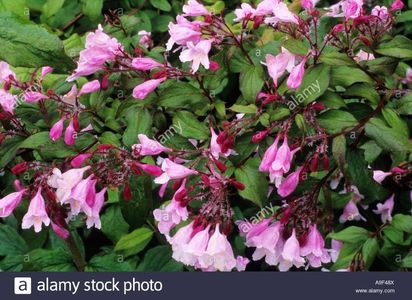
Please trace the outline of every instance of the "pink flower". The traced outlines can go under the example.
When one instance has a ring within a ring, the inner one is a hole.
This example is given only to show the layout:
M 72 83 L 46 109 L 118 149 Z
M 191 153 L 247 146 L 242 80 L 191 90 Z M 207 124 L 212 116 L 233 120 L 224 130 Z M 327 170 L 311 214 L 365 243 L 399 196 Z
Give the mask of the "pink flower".
M 66 129 L 65 133 L 64 142 L 68 145 L 73 145 L 75 142 L 75 132 L 73 119 L 71 119 L 69 124 L 67 128 Z
M 209 235 L 210 225 L 204 229 L 196 233 L 188 242 L 183 248 L 183 252 L 181 257 L 179 261 L 187 265 L 198 266 L 199 260 L 206 252 L 210 236 Z
M 149 164 L 137 163 L 137 162 L 135 163 L 137 167 L 141 168 L 144 172 L 153 176 L 159 176 L 163 173 L 162 169 L 157 166 Z
M 300 256 L 306 256 L 310 266 L 316 268 L 321 267 L 322 263 L 330 263 L 331 259 L 327 251 L 324 246 L 325 246 L 323 237 L 322 237 L 317 228 L 316 224 L 310 227 L 308 236 L 307 237 L 305 245 L 300 249 Z
M 246 3 L 242 3 L 240 9 L 236 9 L 235 11 L 236 19 L 233 20 L 236 22 L 237 22 L 245 20 L 250 20 L 254 18 L 256 11 L 250 4 Z
M 15 208 L 19 205 L 26 190 L 24 189 L 17 192 L 12 193 L 0 199 L 0 217 L 3 218 L 7 217 L 12 214 Z
M 379 203 L 377 205 L 377 209 L 372 211 L 375 213 L 381 215 L 382 224 L 383 223 L 391 222 L 392 220 L 392 213 L 394 205 L 394 197 L 395 197 L 394 193 L 391 197 L 386 200 L 383 204 Z
M 332 262 L 336 262 L 339 256 L 340 250 L 342 248 L 343 244 L 343 242 L 331 239 L 331 249 L 329 250 L 331 259 Z
M 8 112 L 12 114 L 14 113 L 14 109 L 16 105 L 17 101 L 17 97 L 11 94 L 4 90 L 5 89 L 0 88 L 0 104 L 4 111 Z
M 273 144 L 267 149 L 265 153 L 261 163 L 259 167 L 259 171 L 264 172 L 269 172 L 272 164 L 275 161 L 277 152 L 278 150 L 278 146 L 280 135 L 277 135 L 275 140 Z
M 261 225 L 255 229 L 255 234 L 251 231 L 246 237 L 246 245 L 250 247 L 257 247 L 252 257 L 254 261 L 261 260 L 264 256 L 266 262 L 270 265 L 277 265 L 282 252 L 282 248 L 284 243 L 282 236 L 282 232 L 283 228 L 280 222 L 276 222 L 268 226 L 264 220 Z M 262 231 L 262 230 L 266 224 L 267 228 Z
M 86 200 L 89 192 L 95 182 L 92 178 L 93 178 L 93 175 L 90 175 L 89 177 L 80 181 L 72 190 L 69 200 L 71 210 L 69 215 L 73 216 L 78 215 L 86 204 Z
M 293 266 L 299 268 L 303 266 L 305 261 L 303 257 L 301 257 L 300 252 L 300 246 L 295 233 L 295 229 L 293 229 L 292 234 L 289 239 L 285 242 L 281 256 L 279 266 L 279 270 L 282 271 L 287 271 Z
M 49 97 L 39 92 L 27 91 L 29 92 L 24 92 L 23 96 L 26 102 L 32 103 L 36 103 L 41 100 L 47 99 Z
M 57 141 L 62 135 L 64 123 L 65 118 L 61 118 L 60 120 L 53 125 L 50 131 L 49 136 L 52 141 Z
M 9 81 L 10 76 L 16 78 L 16 76 L 14 72 L 13 71 L 12 72 L 8 63 L 4 61 L 0 61 L 0 83 L 4 82 L 5 81 Z
M 133 97 L 141 100 L 145 99 L 147 95 L 155 90 L 162 82 L 166 80 L 166 77 L 158 79 L 153 79 L 146 81 L 143 83 L 136 86 L 133 90 Z
M 209 11 L 203 5 L 199 3 L 195 0 L 189 0 L 187 5 L 184 5 L 183 8 L 184 16 L 191 16 L 191 17 L 207 15 L 209 14 Z
M 202 33 L 200 31 L 201 27 L 204 23 L 196 21 L 192 22 L 189 21 L 182 16 L 178 15 L 176 19 L 177 24 L 171 23 L 168 24 L 169 30 L 170 38 L 167 44 L 167 50 L 171 50 L 174 44 L 182 45 L 185 46 L 188 42 L 197 43 L 201 40 Z
M 133 151 L 140 155 L 144 156 L 149 155 L 157 155 L 163 152 L 166 152 L 172 150 L 170 149 L 165 147 L 155 140 L 153 140 L 149 138 L 144 134 L 139 134 L 138 137 L 140 144 L 136 144 L 132 146 Z
M 151 33 L 143 30 L 138 32 L 138 36 L 140 37 L 139 44 L 147 48 L 149 48 L 153 46 L 153 42 L 151 38 Z
M 310 10 L 314 8 L 315 6 L 319 1 L 320 0 L 302 0 L 302 7 L 305 9 Z
M 87 83 L 83 85 L 77 96 L 79 96 L 83 94 L 87 94 L 92 93 L 98 91 L 101 87 L 100 83 L 98 80 L 94 80 L 92 81 Z
M 134 58 L 132 61 L 132 67 L 137 70 L 145 71 L 149 71 L 155 68 L 159 67 L 163 67 L 164 65 L 151 58 L 145 57 L 140 57 L 138 58 Z
M 81 166 L 85 160 L 86 160 L 91 157 L 91 154 L 85 153 L 84 154 L 80 154 L 76 156 L 76 157 L 72 159 L 70 163 L 72 167 L 77 168 Z
M 83 206 L 83 210 L 85 213 L 87 217 L 86 224 L 88 229 L 94 226 L 94 227 L 98 229 L 101 229 L 101 227 L 100 212 L 103 206 L 105 198 L 106 188 L 105 188 L 95 195 L 95 200 L 92 206 L 90 207 L 87 203 Z
M 188 42 L 186 46 L 189 48 L 183 51 L 182 51 L 179 57 L 181 62 L 185 62 L 192 61 L 192 73 L 196 73 L 202 63 L 205 69 L 209 69 L 210 64 L 208 54 L 211 49 L 212 41 L 208 40 L 202 40 L 195 45 L 191 42 Z
M 178 195 L 185 192 L 185 179 L 180 187 L 175 193 L 171 202 L 166 206 L 162 209 L 158 209 L 154 210 L 153 215 L 154 213 L 155 220 L 159 222 L 158 225 L 159 230 L 163 235 L 169 236 L 170 230 L 178 224 L 183 221 L 187 220 L 188 216 L 188 212 L 186 206 L 182 206 L 180 202 L 176 200 L 176 195 Z
M 396 0 L 392 3 L 391 8 L 392 11 L 398 10 L 402 10 L 404 7 L 405 6 L 402 0 Z
M 300 174 L 303 169 L 303 167 L 299 167 L 296 171 L 290 174 L 281 184 L 278 189 L 278 194 L 283 197 L 286 197 L 293 193 L 299 183 L 300 179 Z
M 43 222 L 48 227 L 50 223 L 50 220 L 47 214 L 45 207 L 45 203 L 44 199 L 41 193 L 43 189 L 39 188 L 35 196 L 31 201 L 27 212 L 23 218 L 22 223 L 22 229 L 28 229 L 34 225 L 35 232 L 40 232 L 42 227 Z
M 378 183 L 380 184 L 389 176 L 393 174 L 390 172 L 386 172 L 379 170 L 374 170 L 373 173 L 373 179 Z
M 280 22 L 283 23 L 293 23 L 298 25 L 299 24 L 298 17 L 290 11 L 286 4 L 282 2 L 280 2 L 275 4 L 272 11 L 273 13 L 273 17 L 268 17 L 265 19 L 265 23 L 275 25 Z
M 245 271 L 247 266 L 250 261 L 248 258 L 240 256 L 237 256 L 236 261 L 236 269 L 238 272 L 242 272 Z
M 278 79 L 283 75 L 285 71 L 291 72 L 293 69 L 295 64 L 296 56 L 294 55 L 284 48 L 282 48 L 282 52 L 276 56 L 269 54 L 266 55 L 266 63 L 270 77 L 272 78 L 275 85 L 277 88 L 278 83 Z
M 66 81 L 73 81 L 79 77 L 88 75 L 92 74 L 101 69 L 102 65 L 107 61 L 113 61 L 117 55 L 121 55 L 122 45 L 118 42 L 116 38 L 112 38 L 103 32 L 103 29 L 101 25 L 99 25 L 97 31 L 87 34 L 86 40 L 85 49 L 80 52 L 80 56 L 79 60 L 78 65 L 74 73 Z
M 358 63 L 362 61 L 366 61 L 375 59 L 374 55 L 370 53 L 368 53 L 362 50 L 360 50 L 356 56 L 354 58 L 355 61 L 358 62 Z
M 371 15 L 379 17 L 379 19 L 383 20 L 387 20 L 389 16 L 388 8 L 384 6 L 375 6 L 372 10 Z
M 49 177 L 47 182 L 49 186 L 56 189 L 56 198 L 61 204 L 65 204 L 70 198 L 72 190 L 82 179 L 85 172 L 92 167 L 88 166 L 80 169 L 73 169 L 66 171 L 68 172 L 63 173 L 57 168 L 53 169 L 53 173 Z
M 256 16 L 266 16 L 264 15 L 272 14 L 274 7 L 278 4 L 280 0 L 262 0 L 257 6 L 255 13 Z
M 161 167 L 164 172 L 161 176 L 155 178 L 155 183 L 160 184 L 164 184 L 168 182 L 169 180 L 174 179 L 182 179 L 187 177 L 191 175 L 195 175 L 199 172 L 192 170 L 182 165 L 174 163 L 174 162 L 167 158 L 163 160 L 162 167 Z
M 344 223 L 347 221 L 354 221 L 365 220 L 360 214 L 358 209 L 355 203 L 351 199 L 344 208 L 343 213 L 340 217 L 339 219 L 340 223 Z
M 61 238 L 65 240 L 69 238 L 70 233 L 69 232 L 66 228 L 63 227 L 58 225 L 52 221 L 51 222 L 51 226 L 54 232 Z
M 218 136 L 215 132 L 212 127 L 210 129 L 212 137 L 211 136 L 210 149 L 212 155 L 215 159 L 219 159 L 220 154 L 221 155 L 227 157 L 231 154 L 231 149 L 229 149 L 224 153 L 223 154 L 221 146 L 217 141 Z
M 176 260 L 180 262 L 184 255 L 184 249 L 186 248 L 187 244 L 190 240 L 193 232 L 193 222 L 179 229 L 176 233 L 169 241 L 172 247 L 173 253 L 172 257 Z
M 199 258 L 199 264 L 201 268 L 210 271 L 216 271 L 216 270 L 224 272 L 230 271 L 236 267 L 237 261 L 234 256 L 233 252 L 232 247 L 227 238 L 226 235 L 220 233 L 219 224 L 217 224 L 214 232 L 211 236 L 208 242 L 207 248 L 205 254 Z
M 41 71 L 40 80 L 42 81 L 47 74 L 52 73 L 54 69 L 52 67 L 48 66 L 44 67 L 43 67 Z
M 327 13 L 328 16 L 335 17 L 343 17 L 343 16 L 347 19 L 355 18 L 361 15 L 363 3 L 363 0 L 342 0 L 336 4 L 329 7 L 329 13 Z
M 295 90 L 299 88 L 302 82 L 305 70 L 304 67 L 306 63 L 306 58 L 302 60 L 302 62 L 295 66 L 291 72 L 289 78 L 288 76 L 287 85 L 290 89 L 295 89 Z
M 77 86 L 75 85 L 73 85 L 71 89 L 68 93 L 64 95 L 62 100 L 64 100 L 62 101 L 73 106 L 76 105 L 77 94 Z

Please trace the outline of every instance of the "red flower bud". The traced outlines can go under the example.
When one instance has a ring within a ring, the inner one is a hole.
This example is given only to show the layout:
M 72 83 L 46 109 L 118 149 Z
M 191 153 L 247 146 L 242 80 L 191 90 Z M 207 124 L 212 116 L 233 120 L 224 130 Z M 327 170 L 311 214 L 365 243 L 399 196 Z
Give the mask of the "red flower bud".
M 259 132 L 252 137 L 252 142 L 256 144 L 260 143 L 268 134 L 270 130 L 269 129 L 265 129 L 265 130 Z
M 207 176 L 203 174 L 201 177 L 202 182 L 207 186 L 210 186 L 210 182 L 208 177 Z
M 160 70 L 154 74 L 153 74 L 152 78 L 153 76 L 153 79 L 158 79 L 162 78 L 167 77 L 167 71 L 164 69 L 162 69 Z
M 13 174 L 18 175 L 26 171 L 27 171 L 28 167 L 28 163 L 26 162 L 22 162 L 24 163 L 20 163 L 14 166 L 11 170 Z
M 316 172 L 318 168 L 319 160 L 319 156 L 320 155 L 316 154 L 315 155 L 312 159 L 310 165 L 310 171 L 312 172 Z
M 235 180 L 231 182 L 233 186 L 239 190 L 243 191 L 245 189 L 245 185 L 242 183 L 238 181 Z
M 80 130 L 80 126 L 78 118 L 78 117 L 77 113 L 73 118 L 73 126 L 75 131 L 78 132 Z
M 210 69 L 211 71 L 215 71 L 219 70 L 220 66 L 218 62 L 214 61 L 210 61 Z
M 222 173 L 226 172 L 227 168 L 226 165 L 219 161 L 220 160 L 214 159 L 214 162 L 215 164 Z
M 108 144 L 102 144 L 98 146 L 97 149 L 99 151 L 104 151 L 116 148 L 112 145 Z
M 324 154 L 323 159 L 322 163 L 323 167 L 324 170 L 328 170 L 329 168 L 329 159 L 327 155 L 325 155 Z
M 110 75 L 111 74 L 108 73 L 104 74 L 104 75 L 102 79 L 101 85 L 101 89 L 103 90 L 107 90 L 109 85 L 109 83 L 108 79 Z
M 130 201 L 132 198 L 132 193 L 129 185 L 127 183 L 124 187 L 123 193 L 123 197 L 125 201 Z

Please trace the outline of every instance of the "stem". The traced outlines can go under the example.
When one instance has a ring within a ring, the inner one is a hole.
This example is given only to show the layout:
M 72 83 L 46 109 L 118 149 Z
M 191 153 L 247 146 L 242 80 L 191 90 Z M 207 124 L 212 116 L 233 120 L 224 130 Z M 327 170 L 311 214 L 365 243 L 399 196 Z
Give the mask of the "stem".
M 83 257 L 72 236 L 70 234 L 69 237 L 65 240 L 66 244 L 71 252 L 73 261 L 76 266 L 76 269 L 81 272 L 83 272 L 85 268 L 86 264 L 86 262 Z

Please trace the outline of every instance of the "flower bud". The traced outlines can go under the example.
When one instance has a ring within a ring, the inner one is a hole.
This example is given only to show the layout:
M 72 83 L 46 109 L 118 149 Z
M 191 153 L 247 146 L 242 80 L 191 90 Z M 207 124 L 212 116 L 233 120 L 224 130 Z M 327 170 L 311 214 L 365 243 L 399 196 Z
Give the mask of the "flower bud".
M 22 162 L 24 163 L 20 163 L 14 166 L 11 170 L 13 174 L 18 175 L 26 171 L 27 171 L 28 167 L 28 163 L 26 162 Z

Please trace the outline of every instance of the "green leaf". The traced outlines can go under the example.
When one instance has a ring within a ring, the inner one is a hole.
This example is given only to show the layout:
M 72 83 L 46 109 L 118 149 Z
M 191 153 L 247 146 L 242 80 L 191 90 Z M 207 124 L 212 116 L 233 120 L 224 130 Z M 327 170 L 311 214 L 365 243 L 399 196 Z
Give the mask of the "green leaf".
M 9 225 L 0 224 L 0 256 L 3 256 L 11 254 L 25 254 L 27 251 L 27 246 L 23 238 L 21 238 L 17 231 Z
M 330 51 L 326 52 L 323 52 L 319 58 L 319 61 L 331 66 L 335 67 L 336 66 L 353 66 L 357 64 L 353 61 L 353 60 L 349 58 L 347 54 L 336 51 Z
M 402 261 L 402 266 L 406 268 L 412 268 L 412 252 L 410 252 Z
M 374 238 L 368 238 L 362 248 L 362 254 L 366 269 L 369 269 L 373 263 L 379 251 L 379 245 L 376 237 Z
M 330 72 L 331 68 L 325 64 L 319 64 L 307 70 L 306 71 L 302 83 L 298 90 L 297 90 L 293 96 L 295 100 L 299 102 L 300 104 L 304 103 L 306 105 L 314 101 L 323 95 L 329 86 Z
M 412 41 L 406 37 L 401 35 L 396 35 L 391 41 L 380 44 L 376 50 L 375 51 L 380 54 L 388 56 L 393 57 L 404 59 L 411 59 L 412 57 Z
M 332 148 L 333 156 L 338 165 L 341 171 L 345 169 L 346 161 L 346 139 L 344 135 L 341 135 L 333 139 Z
M 28 257 L 30 264 L 32 264 L 35 271 L 56 272 L 64 272 L 77 271 L 73 264 L 72 259 L 68 252 L 62 249 L 44 250 L 46 249 L 36 249 L 29 253 Z
M 409 129 L 407 123 L 402 119 L 400 117 L 396 112 L 396 111 L 390 108 L 383 108 L 382 110 L 382 114 L 389 126 L 398 132 L 401 133 L 407 138 L 409 137 Z
M 17 15 L 22 18 L 26 19 L 30 19 L 30 14 L 29 9 L 26 4 L 26 0 L 11 0 L 13 1 L 7 0 L 0 0 L 0 12 L 11 12 Z
M 264 83 L 263 78 L 263 69 L 261 65 L 253 65 L 255 66 L 250 66 L 245 70 L 240 73 L 239 83 L 239 87 L 244 99 L 249 103 L 255 103 L 257 94 L 261 91 Z
M 200 89 L 196 88 L 188 83 L 184 82 L 177 82 L 166 88 L 161 91 L 160 98 L 158 104 L 159 106 L 163 106 L 169 108 L 185 108 L 189 109 L 194 110 L 195 107 L 201 107 L 207 104 L 209 100 L 201 93 Z
M 372 78 L 363 71 L 358 68 L 354 67 L 343 66 L 339 66 L 332 69 L 331 74 L 331 86 L 338 86 L 347 87 L 359 82 L 374 84 Z
M 329 234 L 328 237 L 333 239 L 336 240 L 351 244 L 363 244 L 369 237 L 369 232 L 365 229 L 361 227 L 351 226 L 347 228 L 346 228 L 339 232 Z
M 155 17 L 151 19 L 152 23 L 153 31 L 156 32 L 166 32 L 168 29 L 168 24 L 174 20 L 175 19 L 170 16 L 160 15 L 156 15 Z
M 124 219 L 121 210 L 119 206 L 113 205 L 107 209 L 101 217 L 102 228 L 102 232 L 110 239 L 114 242 L 119 241 L 121 237 L 127 234 L 129 229 L 129 226 Z
M 306 43 L 303 40 L 299 39 L 288 39 L 283 43 L 283 47 L 290 51 L 292 53 L 297 55 L 301 55 L 305 56 L 308 52 L 308 47 Z
M 337 134 L 345 130 L 350 129 L 356 126 L 358 122 L 354 116 L 348 112 L 340 110 L 330 110 L 321 114 L 318 119 L 321 126 L 330 134 Z
M 16 155 L 21 143 L 23 142 L 24 138 L 19 136 L 14 136 L 9 138 L 8 138 L 1 144 L 0 151 L 0 168 L 4 168 L 11 160 L 13 160 Z
M 127 127 L 123 135 L 123 143 L 127 146 L 131 146 L 137 143 L 138 134 L 143 134 L 150 135 L 151 131 L 152 123 L 152 117 L 150 113 L 147 109 L 141 107 L 135 106 L 127 110 L 125 118 L 126 119 Z
M 151 5 L 154 7 L 163 11 L 169 12 L 171 10 L 171 6 L 167 0 L 150 0 Z
M 35 68 L 45 66 L 52 66 L 58 71 L 67 71 L 71 69 L 75 66 L 72 60 L 65 54 L 62 41 L 58 37 L 32 22 L 18 18 L 10 13 L 0 13 L 0 44 L 2 45 L 0 49 L 0 59 L 4 60 L 16 67 L 31 67 Z
M 209 130 L 207 126 L 203 123 L 197 120 L 197 119 L 193 113 L 186 111 L 178 111 L 173 118 L 173 130 L 180 134 L 182 136 L 188 138 L 193 138 L 197 140 L 205 140 L 209 138 Z M 168 129 L 170 131 L 172 127 Z
M 397 107 L 396 109 L 399 114 L 406 115 L 412 115 L 412 93 L 408 93 L 397 101 L 396 100 Z
M 82 12 L 92 20 L 96 20 L 102 13 L 103 4 L 103 0 L 82 0 L 82 4 L 83 4 L 82 8 Z
M 382 149 L 377 145 L 375 141 L 371 140 L 367 142 L 360 147 L 362 149 L 366 152 L 364 154 L 366 162 L 370 163 L 374 162 L 379 156 L 382 152 Z
M 235 174 L 236 180 L 244 184 L 246 188 L 242 191 L 239 191 L 239 195 L 244 198 L 251 201 L 260 207 L 263 207 L 267 199 L 268 184 L 265 175 L 258 170 L 259 162 L 258 158 L 252 158 L 247 161 L 244 165 L 239 168 L 235 170 Z
M 243 105 L 234 104 L 234 105 L 229 108 L 231 110 L 238 113 L 255 114 L 256 114 L 257 110 L 257 106 L 255 104 Z
M 47 2 L 43 5 L 42 12 L 42 17 L 48 18 L 54 15 L 62 8 L 65 1 L 66 0 L 47 0 Z
M 392 221 L 391 223 L 393 227 L 397 228 L 397 229 L 408 233 L 412 233 L 412 216 L 408 215 L 398 214 L 394 216 Z
M 172 258 L 172 252 L 169 246 L 157 246 L 147 251 L 142 261 L 138 266 L 136 271 L 141 272 L 177 272 L 183 270 L 183 264 L 176 261 Z
M 134 255 L 140 252 L 145 248 L 152 238 L 153 232 L 151 229 L 144 227 L 137 229 L 127 235 L 123 236 L 118 242 L 115 246 L 114 250 L 118 252 L 122 252 L 126 257 L 129 256 Z
M 376 90 L 373 85 L 366 83 L 358 83 L 360 84 L 355 84 L 350 87 L 345 91 L 344 95 L 346 96 L 353 97 L 364 98 L 368 100 L 373 104 L 378 104 L 380 98 L 379 94 Z
M 407 137 L 403 134 L 385 125 L 385 123 L 381 120 L 376 118 L 372 118 L 366 125 L 365 129 L 366 135 L 374 140 L 382 149 L 393 153 L 400 152 L 412 152 L 412 144 Z
M 124 261 L 122 256 L 114 253 L 112 253 L 105 255 L 95 255 L 88 263 L 85 269 L 86 272 L 118 272 L 133 271 L 133 265 L 128 261 Z

